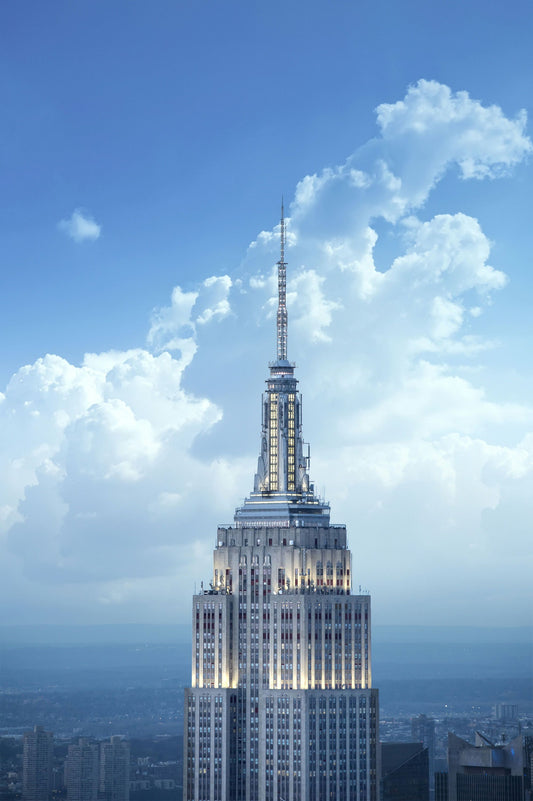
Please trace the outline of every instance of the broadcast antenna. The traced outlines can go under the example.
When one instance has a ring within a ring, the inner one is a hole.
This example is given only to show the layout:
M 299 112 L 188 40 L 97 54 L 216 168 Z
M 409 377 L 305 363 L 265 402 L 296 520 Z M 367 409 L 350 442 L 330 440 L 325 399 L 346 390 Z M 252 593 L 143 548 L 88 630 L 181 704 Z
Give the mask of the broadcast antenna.
M 286 302 L 286 268 L 287 266 L 284 255 L 286 230 L 285 229 L 284 206 L 282 197 L 281 210 L 280 239 L 281 239 L 281 255 L 278 264 L 278 300 L 277 323 L 277 357 L 278 361 L 287 361 L 287 326 L 288 320 Z

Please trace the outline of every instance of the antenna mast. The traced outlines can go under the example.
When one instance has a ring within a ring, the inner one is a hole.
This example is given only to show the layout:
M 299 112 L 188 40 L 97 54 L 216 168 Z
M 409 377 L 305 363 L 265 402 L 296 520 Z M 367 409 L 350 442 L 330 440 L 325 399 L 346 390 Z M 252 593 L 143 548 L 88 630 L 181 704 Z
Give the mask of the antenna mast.
M 285 241 L 285 225 L 283 199 L 282 197 L 281 212 L 280 239 L 281 241 L 281 256 L 278 262 L 278 300 L 277 323 L 277 355 L 278 361 L 287 361 L 287 326 L 288 320 L 286 302 L 286 263 L 284 259 Z

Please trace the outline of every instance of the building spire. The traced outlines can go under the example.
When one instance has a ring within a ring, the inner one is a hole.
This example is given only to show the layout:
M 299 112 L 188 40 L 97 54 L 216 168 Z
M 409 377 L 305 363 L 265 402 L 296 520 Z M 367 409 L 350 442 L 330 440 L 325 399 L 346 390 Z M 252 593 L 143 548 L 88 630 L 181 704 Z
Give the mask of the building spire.
M 280 233 L 280 258 L 278 263 L 277 360 L 270 362 L 266 390 L 262 398 L 261 431 L 261 444 L 253 492 L 235 512 L 235 526 L 276 525 L 314 526 L 323 527 L 329 525 L 329 505 L 316 495 L 309 476 L 310 459 L 309 446 L 303 441 L 302 420 L 302 400 L 298 388 L 298 381 L 294 374 L 295 365 L 287 360 L 286 267 L 285 256 L 286 230 L 283 200 L 282 198 Z
M 286 302 L 286 264 L 284 256 L 285 244 L 285 224 L 283 198 L 282 196 L 281 211 L 280 238 L 281 254 L 278 264 L 278 300 L 277 323 L 277 361 L 287 361 L 287 326 L 288 322 Z

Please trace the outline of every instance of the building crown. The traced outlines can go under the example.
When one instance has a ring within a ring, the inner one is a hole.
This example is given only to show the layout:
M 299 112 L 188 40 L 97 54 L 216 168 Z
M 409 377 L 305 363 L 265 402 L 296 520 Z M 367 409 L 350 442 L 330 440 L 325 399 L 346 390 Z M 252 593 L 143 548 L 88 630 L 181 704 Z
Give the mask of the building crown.
M 277 360 L 269 364 L 270 374 L 262 401 L 262 421 L 260 453 L 254 483 L 254 491 L 236 511 L 235 518 L 237 525 L 253 525 L 255 521 L 271 520 L 272 524 L 317 525 L 324 526 L 329 524 L 329 506 L 316 497 L 308 474 L 310 461 L 309 446 L 304 443 L 302 431 L 302 402 L 294 372 L 295 366 L 287 360 L 288 316 L 286 302 L 286 263 L 285 259 L 286 225 L 282 200 L 280 230 L 280 258 L 278 263 Z

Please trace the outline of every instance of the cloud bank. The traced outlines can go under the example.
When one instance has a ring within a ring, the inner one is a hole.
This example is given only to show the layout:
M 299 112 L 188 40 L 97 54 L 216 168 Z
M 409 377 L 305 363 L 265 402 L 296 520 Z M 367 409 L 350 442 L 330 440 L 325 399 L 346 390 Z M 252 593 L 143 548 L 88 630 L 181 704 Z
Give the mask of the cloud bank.
M 525 590 L 531 572 L 528 524 L 533 486 L 533 407 L 490 399 L 480 380 L 483 354 L 495 345 L 482 334 L 483 311 L 506 285 L 507 275 L 491 262 L 491 246 L 478 220 L 460 212 L 423 218 L 424 203 L 446 173 L 460 180 L 501 180 L 532 151 L 523 111 L 515 119 L 436 82 L 420 81 L 398 102 L 377 107 L 378 135 L 351 154 L 344 163 L 304 177 L 296 187 L 288 221 L 289 355 L 298 358 L 305 403 L 305 433 L 313 443 L 312 475 L 331 500 L 334 519 L 348 523 L 356 581 L 372 589 L 375 617 L 381 623 L 485 623 L 505 623 L 511 608 L 516 622 L 526 622 Z M 80 367 L 51 355 L 18 370 L 0 400 L 3 432 L 0 519 L 7 576 L 4 592 L 40 605 L 41 615 L 95 620 L 174 620 L 189 600 L 193 578 L 209 580 L 210 552 L 217 522 L 231 519 L 234 506 L 251 487 L 258 441 L 242 442 L 241 423 L 249 410 L 256 411 L 260 386 L 248 386 L 242 366 L 272 357 L 278 239 L 277 230 L 260 232 L 234 275 L 209 275 L 191 292 L 175 286 L 169 305 L 153 311 L 145 349 L 87 355 Z M 226 425 L 242 450 L 217 449 L 215 432 Z M 386 235 L 396 251 L 388 264 L 376 264 L 377 245 Z M 213 392 L 194 392 L 194 375 L 209 376 Z M 213 443 L 200 454 L 198 443 Z

